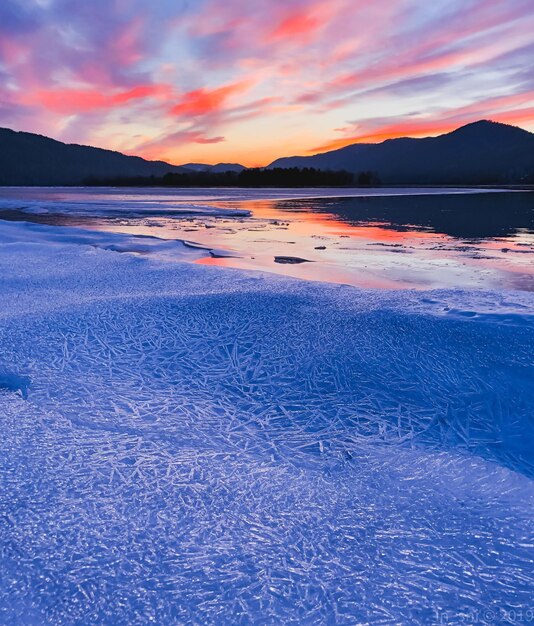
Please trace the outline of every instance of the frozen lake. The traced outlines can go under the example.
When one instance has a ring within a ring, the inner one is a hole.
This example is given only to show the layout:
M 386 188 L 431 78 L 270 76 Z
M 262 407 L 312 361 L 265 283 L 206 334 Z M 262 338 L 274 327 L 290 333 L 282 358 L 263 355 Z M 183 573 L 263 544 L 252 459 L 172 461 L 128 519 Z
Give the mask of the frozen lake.
M 534 193 L 491 190 L 433 189 L 311 189 L 305 190 L 189 189 L 185 190 L 137 189 L 0 189 L 0 219 L 35 221 L 39 223 L 76 226 L 110 232 L 152 236 L 168 240 L 186 240 L 215 251 L 198 259 L 198 263 L 268 271 L 295 277 L 367 287 L 392 288 L 441 288 L 445 287 L 534 289 Z
M 301 625 L 514 623 L 531 621 L 534 482 L 534 332 L 532 195 L 519 193 L 440 193 L 296 199 L 295 192 L 201 192 L 2 189 L 0 199 L 0 623 L 18 626 L 229 624 Z M 276 262 L 299 257 L 309 262 Z

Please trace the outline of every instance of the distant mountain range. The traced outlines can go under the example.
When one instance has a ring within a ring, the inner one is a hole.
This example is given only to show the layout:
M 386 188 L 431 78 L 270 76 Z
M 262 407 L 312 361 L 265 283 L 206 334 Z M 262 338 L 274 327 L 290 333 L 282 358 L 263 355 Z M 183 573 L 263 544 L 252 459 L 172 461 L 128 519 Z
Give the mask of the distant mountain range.
M 222 173 L 230 171 L 238 173 L 246 169 L 243 165 L 235 163 L 220 163 L 213 165 L 197 163 L 188 163 L 181 166 L 181 167 L 191 171 L 198 172 Z
M 417 139 L 411 138 L 392 139 L 376 144 L 359 143 L 313 156 L 299 156 L 279 159 L 270 164 L 268 168 L 310 167 L 325 170 L 346 170 L 352 172 L 372 171 L 378 175 L 382 184 L 469 184 L 534 182 L 534 134 L 513 126 L 487 121 L 478 121 L 441 136 Z
M 378 144 L 354 144 L 340 149 L 311 156 L 299 156 L 279 159 L 270 164 L 267 168 L 314 168 L 324 170 L 345 170 L 351 172 L 374 172 L 383 184 L 489 184 L 534 182 L 534 134 L 513 126 L 486 121 L 478 121 L 441 136 L 420 139 L 408 138 L 391 139 Z M 238 173 L 247 168 L 239 164 L 223 163 L 215 165 L 193 163 L 177 166 L 161 161 L 151 161 L 113 151 L 74 144 L 67 144 L 39 135 L 0 128 L 0 185 L 79 185 L 92 178 L 100 180 L 134 177 L 161 177 L 168 173 L 205 172 L 215 174 L 228 171 Z
M 0 185 L 72 185 L 81 184 L 90 177 L 101 178 L 124 176 L 162 176 L 169 172 L 185 171 L 181 168 L 161 161 L 148 161 L 139 157 L 127 156 L 118 152 L 74 144 L 66 144 L 40 135 L 0 128 Z

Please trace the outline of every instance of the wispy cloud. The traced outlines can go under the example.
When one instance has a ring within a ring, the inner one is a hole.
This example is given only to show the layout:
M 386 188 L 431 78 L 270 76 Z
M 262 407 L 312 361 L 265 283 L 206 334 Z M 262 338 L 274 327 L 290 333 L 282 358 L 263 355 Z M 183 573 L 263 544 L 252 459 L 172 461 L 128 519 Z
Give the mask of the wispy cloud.
M 464 124 L 484 118 L 496 121 L 518 125 L 526 124 L 534 118 L 534 90 L 524 93 L 486 99 L 463 107 L 442 109 L 439 113 L 431 116 L 416 115 L 394 118 L 372 118 L 355 122 L 347 127 L 337 129 L 343 136 L 315 146 L 308 149 L 309 153 L 323 152 L 340 148 L 356 143 L 375 143 L 402 136 L 416 137 L 433 136 L 451 131 Z
M 252 4 L 247 0 L 163 0 L 151 4 L 143 0 L 94 0 L 85 3 L 68 0 L 3 0 L 0 4 L 0 123 L 113 148 L 128 146 L 151 156 L 187 161 L 211 148 L 216 159 L 247 158 L 247 146 L 256 162 L 263 150 L 265 162 L 278 155 L 275 150 L 300 152 L 407 134 L 435 133 L 483 116 L 522 124 L 534 130 L 533 101 L 534 73 L 531 62 L 534 9 L 531 0 L 455 0 L 424 3 L 416 0 L 261 0 Z M 341 136 L 335 128 L 346 128 Z

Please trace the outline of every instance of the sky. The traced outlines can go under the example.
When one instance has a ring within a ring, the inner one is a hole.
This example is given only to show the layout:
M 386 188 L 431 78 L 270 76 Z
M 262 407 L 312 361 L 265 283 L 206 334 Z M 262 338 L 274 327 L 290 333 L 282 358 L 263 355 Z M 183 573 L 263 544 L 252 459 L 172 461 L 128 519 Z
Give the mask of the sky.
M 88 144 L 179 164 L 189 162 L 240 162 L 247 166 L 266 165 L 277 157 L 320 152 L 362 141 L 377 142 L 391 137 L 437 135 L 478 119 L 502 121 L 534 131 L 534 0 L 229 0 L 0 0 L 0 126 L 43 134 L 63 141 Z

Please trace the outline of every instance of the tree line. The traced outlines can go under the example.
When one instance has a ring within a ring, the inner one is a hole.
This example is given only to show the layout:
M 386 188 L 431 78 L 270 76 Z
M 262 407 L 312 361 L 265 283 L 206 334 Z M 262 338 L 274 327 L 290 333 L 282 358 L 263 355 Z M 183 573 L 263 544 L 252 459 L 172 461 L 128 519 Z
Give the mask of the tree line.
M 334 171 L 295 167 L 291 168 L 277 168 L 269 169 L 257 168 L 245 169 L 240 172 L 229 171 L 225 172 L 195 171 L 169 173 L 161 177 L 151 176 L 115 177 L 102 179 L 93 177 L 86 179 L 85 184 L 89 186 L 142 187 L 273 187 L 332 187 L 357 186 L 378 186 L 380 182 L 378 175 L 373 172 L 360 172 L 356 174 L 344 170 Z

